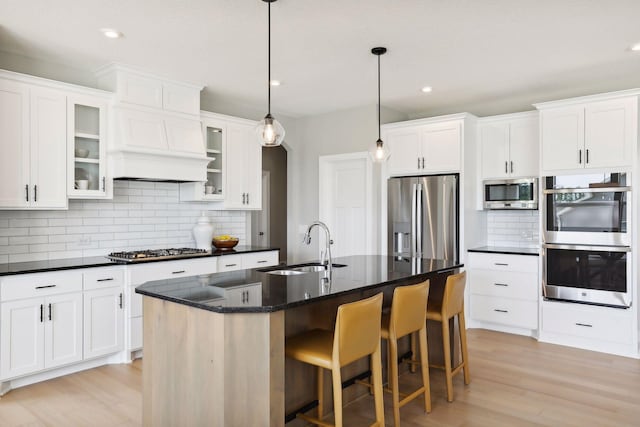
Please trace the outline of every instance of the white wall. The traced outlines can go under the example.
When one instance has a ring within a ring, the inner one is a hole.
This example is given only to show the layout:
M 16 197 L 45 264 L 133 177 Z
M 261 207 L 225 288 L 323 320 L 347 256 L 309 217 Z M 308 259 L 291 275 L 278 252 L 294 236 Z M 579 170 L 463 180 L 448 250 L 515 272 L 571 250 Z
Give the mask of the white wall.
M 319 157 L 325 155 L 367 151 L 373 147 L 378 136 L 376 105 L 344 110 L 316 116 L 297 119 L 292 137 L 287 137 L 288 147 L 288 189 L 289 193 L 288 234 L 288 263 L 318 258 L 317 244 L 306 246 L 302 242 L 304 230 L 311 222 L 318 219 Z M 383 123 L 405 120 L 406 115 L 383 107 L 382 112 Z M 374 194 L 379 190 L 374 189 Z
M 196 247 L 191 231 L 202 210 L 206 209 L 207 204 L 179 202 L 178 184 L 125 181 L 115 181 L 113 200 L 70 200 L 68 211 L 0 211 L 0 263 L 106 255 L 109 251 L 177 247 Z M 246 213 L 242 211 L 207 211 L 216 234 L 230 234 L 240 238 L 240 244 L 246 244 Z

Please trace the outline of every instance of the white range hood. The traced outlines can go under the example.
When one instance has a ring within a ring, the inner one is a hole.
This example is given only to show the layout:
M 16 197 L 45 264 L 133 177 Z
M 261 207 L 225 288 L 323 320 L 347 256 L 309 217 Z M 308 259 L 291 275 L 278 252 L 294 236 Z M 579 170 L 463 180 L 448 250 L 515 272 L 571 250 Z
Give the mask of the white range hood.
M 204 140 L 200 118 L 200 92 L 203 87 L 164 79 L 117 64 L 111 64 L 98 71 L 98 80 L 101 88 L 115 92 L 114 102 L 110 111 L 109 163 L 112 175 L 116 179 L 137 179 L 141 180 L 182 182 L 193 181 L 206 181 L 206 167 L 211 159 L 206 156 Z

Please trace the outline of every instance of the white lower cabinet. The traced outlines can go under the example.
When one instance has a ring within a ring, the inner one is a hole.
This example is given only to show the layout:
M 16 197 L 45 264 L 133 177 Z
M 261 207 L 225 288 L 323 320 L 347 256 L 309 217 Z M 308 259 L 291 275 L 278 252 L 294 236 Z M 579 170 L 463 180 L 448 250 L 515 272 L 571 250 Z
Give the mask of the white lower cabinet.
M 93 290 L 84 293 L 84 358 L 86 359 L 103 356 L 123 350 L 124 317 L 123 304 L 123 290 L 120 286 L 103 289 Z
M 44 298 L 33 298 L 15 301 L 3 302 L 0 309 L 2 322 L 0 330 L 2 347 L 0 351 L 1 364 L 0 379 L 8 379 L 43 370 L 81 361 L 83 356 L 82 351 L 82 293 L 56 295 Z
M 468 253 L 469 266 L 468 277 L 470 293 L 470 309 L 471 319 L 490 329 L 499 329 L 503 326 L 520 330 L 525 333 L 538 329 L 538 301 L 540 289 L 538 282 L 538 257 L 529 255 L 519 255 L 488 253 Z

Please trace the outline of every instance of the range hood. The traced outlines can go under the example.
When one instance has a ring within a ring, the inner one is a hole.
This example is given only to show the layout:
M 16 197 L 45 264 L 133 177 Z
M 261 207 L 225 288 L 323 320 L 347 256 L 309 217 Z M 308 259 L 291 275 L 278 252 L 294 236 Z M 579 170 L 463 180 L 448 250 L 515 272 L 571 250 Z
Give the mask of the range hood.
M 110 64 L 97 71 L 99 85 L 104 89 L 113 91 L 115 95 L 110 111 L 109 168 L 114 179 L 127 179 L 174 182 L 206 181 L 206 168 L 211 159 L 206 156 L 205 146 L 200 117 L 200 96 L 201 86 L 165 79 L 130 67 L 117 64 Z

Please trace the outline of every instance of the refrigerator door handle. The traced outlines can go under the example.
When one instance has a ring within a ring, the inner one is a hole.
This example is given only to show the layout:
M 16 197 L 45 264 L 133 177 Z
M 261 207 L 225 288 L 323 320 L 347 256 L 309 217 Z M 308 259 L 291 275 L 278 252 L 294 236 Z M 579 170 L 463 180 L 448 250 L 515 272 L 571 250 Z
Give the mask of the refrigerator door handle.
M 414 256 L 422 258 L 422 253 L 423 241 L 422 237 L 423 223 L 423 193 L 422 184 L 416 184 L 416 191 L 414 196 L 416 200 L 415 204 L 416 206 L 415 212 L 416 222 L 415 228 L 416 238 L 416 243 Z
M 416 249 L 416 188 L 417 184 L 413 183 L 411 189 L 411 214 L 410 237 L 410 255 L 414 256 Z

